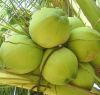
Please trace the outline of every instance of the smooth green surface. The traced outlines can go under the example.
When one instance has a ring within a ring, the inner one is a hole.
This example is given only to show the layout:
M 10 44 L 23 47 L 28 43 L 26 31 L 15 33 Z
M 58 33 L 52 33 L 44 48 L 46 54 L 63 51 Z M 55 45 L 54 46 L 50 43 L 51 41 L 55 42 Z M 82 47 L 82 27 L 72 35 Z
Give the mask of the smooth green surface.
M 68 17 L 69 22 L 70 26 L 70 28 L 71 30 L 78 27 L 82 27 L 86 25 L 77 17 Z
M 65 44 L 69 46 L 67 47 L 72 50 L 76 55 L 77 56 L 79 61 L 82 62 L 89 62 L 93 60 L 95 58 L 96 54 L 99 50 L 100 36 L 100 34 L 94 30 L 88 27 L 81 27 L 74 29 L 71 31 L 71 35 L 69 39 L 68 43 Z
M 72 81 L 72 85 L 73 84 L 79 87 L 85 88 L 91 90 L 91 88 L 92 88 L 95 81 L 95 78 L 87 71 L 83 68 L 81 67 L 83 66 L 79 66 L 78 72 L 75 80 Z M 85 66 L 83 67 L 86 67 L 91 73 L 95 74 L 94 68 L 88 63 L 79 63 Z
M 53 84 L 60 85 L 66 84 L 67 83 L 73 80 L 75 77 L 77 73 L 78 67 L 78 61 L 74 53 L 68 49 L 63 47 L 63 48 L 56 50 L 48 59 L 43 70 L 43 73 L 42 74 L 45 79 L 49 82 Z M 48 55 L 48 50 L 47 50 L 44 56 L 44 57 Z
M 4 65 L 7 71 L 15 73 L 22 74 L 30 72 L 34 70 L 40 65 L 42 57 L 43 52 L 41 48 L 34 44 L 31 39 L 30 40 L 27 36 L 19 35 L 14 35 L 10 37 L 5 41 L 7 42 L 3 42 L 3 43 L 0 50 L 1 57 Z
M 32 37 L 33 41 L 40 45 L 41 46 L 45 48 L 49 48 L 62 44 L 68 40 L 70 34 L 69 31 L 69 22 L 67 17 L 62 9 L 56 8 L 41 8 L 43 9 L 39 10 L 33 14 L 32 18 L 30 22 L 29 29 L 30 36 Z

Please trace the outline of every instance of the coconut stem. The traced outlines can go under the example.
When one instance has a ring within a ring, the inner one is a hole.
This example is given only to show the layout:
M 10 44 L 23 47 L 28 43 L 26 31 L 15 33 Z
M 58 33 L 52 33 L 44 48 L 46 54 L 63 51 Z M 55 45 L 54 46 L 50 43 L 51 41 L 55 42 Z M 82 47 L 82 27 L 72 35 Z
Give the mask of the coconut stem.
M 94 1 L 95 0 L 76 0 L 83 12 L 92 25 L 92 27 L 98 31 L 99 33 L 100 31 L 100 10 L 96 5 Z

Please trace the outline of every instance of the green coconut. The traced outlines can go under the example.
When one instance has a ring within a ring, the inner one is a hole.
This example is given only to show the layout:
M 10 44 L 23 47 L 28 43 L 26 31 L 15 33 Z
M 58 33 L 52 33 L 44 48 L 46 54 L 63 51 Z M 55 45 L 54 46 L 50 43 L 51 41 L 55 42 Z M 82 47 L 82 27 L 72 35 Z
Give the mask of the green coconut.
M 95 59 L 91 62 L 94 67 L 99 68 L 100 68 L 100 50 L 96 55 Z
M 100 35 L 97 31 L 88 27 L 78 27 L 80 28 L 76 28 L 71 31 L 71 35 L 69 39 L 68 43 L 65 44 L 75 53 L 78 58 L 79 61 L 82 62 L 89 62 L 93 60 L 94 60 L 95 57 L 97 52 L 99 51 L 100 36 Z
M 32 18 L 30 22 L 29 28 L 29 32 L 31 37 L 34 42 L 41 46 L 45 48 L 49 48 L 54 47 L 61 44 L 65 43 L 68 39 L 70 34 L 69 31 L 69 23 L 68 18 L 65 14 L 63 10 L 58 8 L 41 8 L 41 10 L 39 10 L 32 15 Z
M 22 35 L 13 35 L 6 39 L 6 41 L 2 43 L 0 50 L 1 58 L 5 67 L 7 71 L 12 72 L 17 74 L 21 74 L 28 73 L 34 70 L 40 65 L 43 53 L 43 51 L 39 46 L 35 45 L 31 39 L 26 36 Z
M 78 61 L 74 53 L 70 50 L 64 47 L 59 49 L 52 52 L 52 51 L 52 49 L 49 49 L 45 52 L 42 63 L 40 67 L 42 68 L 42 74 L 45 80 L 52 84 L 58 85 L 62 85 L 67 83 L 73 80 L 75 77 L 77 73 L 78 67 Z M 43 64 L 45 64 L 44 67 L 43 69 Z M 52 53 L 51 55 L 51 51 Z M 45 61 L 46 60 L 48 61 Z
M 94 60 L 91 62 L 94 67 L 96 72 L 99 77 L 100 77 L 100 51 L 99 51 L 96 56 Z
M 44 92 L 44 95 L 93 95 L 87 91 L 77 87 L 72 86 L 68 84 L 69 85 L 55 85 L 57 86 L 51 85 L 50 88 L 46 88 Z
M 78 27 L 81 27 L 85 26 L 83 22 L 77 17 L 68 17 L 69 22 L 71 30 Z
M 92 88 L 95 81 L 94 75 L 93 77 L 92 74 L 95 74 L 94 68 L 88 63 L 79 63 L 82 64 L 86 69 L 84 69 L 80 64 L 78 71 L 76 78 L 76 79 L 71 82 L 73 84 L 79 87 L 86 88 L 84 89 L 89 89 L 90 90 Z M 89 72 L 86 70 L 87 69 L 89 70 Z M 90 74 L 90 72 L 91 72 L 91 73 Z

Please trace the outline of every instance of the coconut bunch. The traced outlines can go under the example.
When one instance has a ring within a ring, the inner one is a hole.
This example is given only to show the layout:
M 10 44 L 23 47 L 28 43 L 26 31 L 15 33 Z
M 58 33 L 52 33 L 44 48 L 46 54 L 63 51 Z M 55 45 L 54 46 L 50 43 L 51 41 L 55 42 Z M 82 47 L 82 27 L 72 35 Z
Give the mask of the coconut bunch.
M 36 84 L 37 90 L 39 93 L 39 88 L 41 88 L 41 82 L 45 80 L 52 89 L 47 90 L 46 94 L 51 95 L 81 95 L 81 93 L 85 93 L 82 95 L 88 95 L 87 90 L 89 91 L 92 89 L 93 85 L 96 81 L 100 82 L 100 80 L 98 77 L 100 73 L 96 75 L 95 70 L 100 70 L 100 39 L 100 34 L 95 30 L 91 28 L 84 25 L 84 24 L 79 18 L 75 17 L 68 17 L 64 11 L 62 9 L 58 8 L 46 8 L 46 7 L 39 10 L 38 10 L 34 13 L 30 19 L 29 24 L 29 30 L 27 34 L 28 35 L 24 35 L 24 31 L 20 28 L 15 26 L 14 27 L 23 34 L 15 33 L 9 33 L 11 34 L 8 38 L 7 36 L 5 40 L 1 45 L 0 49 L 0 53 L 1 63 L 2 63 L 5 71 L 16 74 L 20 74 L 34 73 L 39 79 L 37 83 Z M 72 94 L 74 87 L 68 85 L 73 85 L 78 88 Z M 86 90 L 86 92 L 82 90 L 79 89 L 82 88 Z

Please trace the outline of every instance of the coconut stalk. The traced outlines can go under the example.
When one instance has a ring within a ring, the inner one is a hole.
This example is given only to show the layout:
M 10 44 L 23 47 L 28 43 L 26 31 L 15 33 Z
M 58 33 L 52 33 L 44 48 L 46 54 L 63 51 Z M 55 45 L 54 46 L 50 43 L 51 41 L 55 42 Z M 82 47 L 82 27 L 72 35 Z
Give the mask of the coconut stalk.
M 93 1 L 95 0 L 76 0 L 78 4 L 82 10 L 84 14 L 87 18 L 91 24 L 93 28 L 97 30 L 99 33 L 100 31 L 100 9 L 97 7 L 95 2 Z
M 14 74 L 6 72 L 1 70 L 0 73 L 0 84 L 4 85 L 8 85 L 22 88 L 29 89 L 30 89 L 34 86 L 35 86 L 38 80 L 38 76 L 32 75 L 32 72 L 31 74 L 19 75 Z M 87 90 L 74 86 L 68 84 L 68 87 L 72 88 L 70 89 L 75 88 L 75 90 L 80 92 L 81 93 L 82 92 L 87 94 L 85 95 L 96 95 L 92 93 Z M 45 88 L 47 84 L 43 83 L 44 85 Z M 43 88 L 42 90 L 44 90 Z
M 0 84 L 5 85 L 9 85 L 18 87 L 22 88 L 31 89 L 31 87 L 37 83 L 38 79 L 38 77 L 30 74 L 24 75 L 18 75 L 6 72 L 7 71 L 2 71 L 1 69 L 0 74 Z

